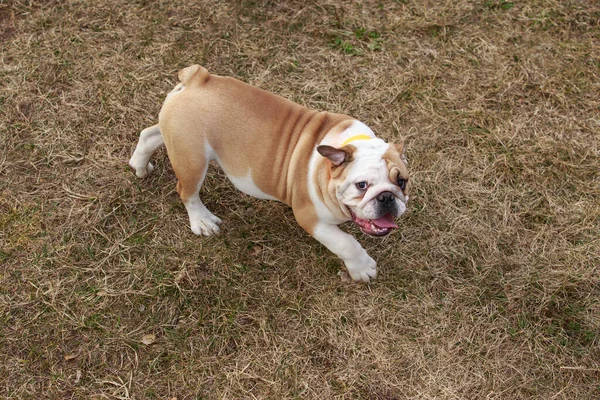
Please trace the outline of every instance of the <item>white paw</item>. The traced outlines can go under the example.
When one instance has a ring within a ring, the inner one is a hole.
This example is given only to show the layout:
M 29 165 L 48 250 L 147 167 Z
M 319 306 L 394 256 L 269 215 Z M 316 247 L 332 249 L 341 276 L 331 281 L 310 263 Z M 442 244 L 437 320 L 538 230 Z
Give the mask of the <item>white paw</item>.
M 193 233 L 199 236 L 210 236 L 219 233 L 220 229 L 219 225 L 222 224 L 222 220 L 211 213 L 203 218 L 190 219 L 191 231 L 192 229 Z
M 358 257 L 358 259 L 346 261 L 345 262 L 348 272 L 350 276 L 354 281 L 368 283 L 371 279 L 375 279 L 377 274 L 376 266 L 376 262 L 369 256 L 365 252 L 364 256 Z
M 145 166 L 140 164 L 135 158 L 135 155 L 130 159 L 129 164 L 136 172 L 136 176 L 139 178 L 143 178 L 153 172 L 154 168 L 155 167 L 149 161 Z

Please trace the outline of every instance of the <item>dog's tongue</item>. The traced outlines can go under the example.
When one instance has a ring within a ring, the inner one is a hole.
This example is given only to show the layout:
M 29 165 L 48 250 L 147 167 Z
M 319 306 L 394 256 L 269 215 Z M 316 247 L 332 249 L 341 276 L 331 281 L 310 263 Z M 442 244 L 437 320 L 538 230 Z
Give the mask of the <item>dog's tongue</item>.
M 398 226 L 394 223 L 394 219 L 392 215 L 391 214 L 387 214 L 377 219 L 372 220 L 373 223 L 377 226 L 381 228 L 398 228 Z

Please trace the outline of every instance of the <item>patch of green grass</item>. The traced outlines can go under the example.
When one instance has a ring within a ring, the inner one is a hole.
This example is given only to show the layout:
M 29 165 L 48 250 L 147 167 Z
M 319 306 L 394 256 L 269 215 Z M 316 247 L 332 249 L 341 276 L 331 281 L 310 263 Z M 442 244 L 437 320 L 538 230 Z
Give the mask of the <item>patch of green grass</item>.
M 83 322 L 83 326 L 86 328 L 98 330 L 102 330 L 102 326 L 101 324 L 103 320 L 104 319 L 102 315 L 98 313 L 93 313 L 89 315 L 88 315 Z
M 6 251 L 2 250 L 0 250 L 0 263 L 2 263 L 6 261 L 11 255 L 11 252 Z
M 335 36 L 331 45 L 332 47 L 349 55 L 360 55 L 364 50 L 373 51 L 377 51 L 382 50 L 383 40 L 380 32 L 373 30 L 369 30 L 362 28 L 357 28 L 352 31 L 344 31 L 343 34 Z
M 558 345 L 567 346 L 573 341 L 577 346 L 586 347 L 591 345 L 597 341 L 599 337 L 598 332 L 584 323 L 581 314 L 587 310 L 578 304 L 569 304 L 565 306 L 561 306 L 555 302 L 551 302 L 546 308 L 545 315 L 551 319 L 545 324 L 544 331 L 548 334 L 556 338 Z
M 332 46 L 337 49 L 349 55 L 355 55 L 359 54 L 359 52 L 354 45 L 348 40 L 346 40 L 342 37 L 338 36 L 334 38 L 332 45 Z

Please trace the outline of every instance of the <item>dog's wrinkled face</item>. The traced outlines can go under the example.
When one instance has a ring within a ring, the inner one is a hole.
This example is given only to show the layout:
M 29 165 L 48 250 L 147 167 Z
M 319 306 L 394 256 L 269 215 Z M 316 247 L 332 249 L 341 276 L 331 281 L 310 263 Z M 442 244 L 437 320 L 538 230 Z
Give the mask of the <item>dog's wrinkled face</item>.
M 394 222 L 394 218 L 398 217 L 406 211 L 406 204 L 408 200 L 409 180 L 406 160 L 403 154 L 403 145 L 388 144 L 379 139 L 357 141 L 340 148 L 329 146 L 321 146 L 317 148 L 320 154 L 329 159 L 331 163 L 331 180 L 329 184 L 333 185 L 337 199 L 344 212 L 350 215 L 354 221 L 364 233 L 374 236 L 385 236 L 398 226 Z

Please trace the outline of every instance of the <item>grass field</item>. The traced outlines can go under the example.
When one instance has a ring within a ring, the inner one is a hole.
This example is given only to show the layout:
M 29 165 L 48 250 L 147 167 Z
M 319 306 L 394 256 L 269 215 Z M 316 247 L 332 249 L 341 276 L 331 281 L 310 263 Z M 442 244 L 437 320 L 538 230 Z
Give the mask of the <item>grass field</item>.
M 0 399 L 599 399 L 600 393 L 600 3 L 592 1 L 527 0 L 269 1 L 49 1 L 0 0 Z M 200 239 L 190 232 L 186 212 L 175 191 L 176 179 L 164 151 L 157 153 L 155 174 L 139 181 L 127 165 L 141 129 L 155 123 L 163 99 L 175 84 L 178 70 L 195 62 L 216 74 L 233 76 L 316 109 L 346 113 L 363 120 L 384 140 L 407 140 L 412 184 L 411 202 L 397 232 L 384 240 L 371 239 L 347 225 L 379 264 L 379 278 L 368 286 L 341 280 L 342 263 L 297 226 L 290 209 L 279 203 L 256 200 L 236 191 L 216 167 L 211 167 L 202 196 L 209 208 L 225 221 L 220 236 Z

